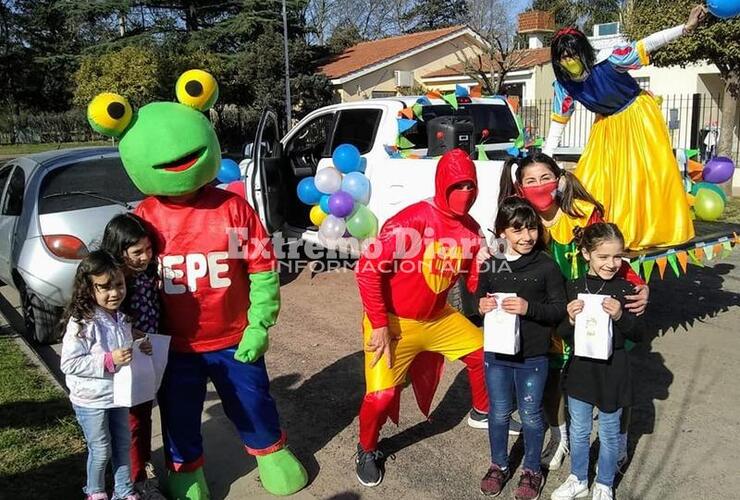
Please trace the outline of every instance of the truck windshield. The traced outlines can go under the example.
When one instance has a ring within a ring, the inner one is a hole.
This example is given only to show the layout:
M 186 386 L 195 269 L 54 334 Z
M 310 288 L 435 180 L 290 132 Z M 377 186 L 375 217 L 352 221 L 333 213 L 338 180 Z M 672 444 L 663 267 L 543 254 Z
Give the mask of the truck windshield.
M 448 105 L 440 105 L 422 106 L 422 121 L 418 119 L 416 125 L 402 135 L 413 143 L 415 149 L 423 149 L 428 147 L 426 123 L 430 120 L 443 116 L 463 116 L 471 118 L 474 125 L 476 145 L 484 143 L 488 144 L 505 143 L 515 141 L 519 134 L 518 128 L 513 115 L 507 106 L 496 104 L 461 104 L 457 111 Z M 488 130 L 487 135 L 482 131 Z

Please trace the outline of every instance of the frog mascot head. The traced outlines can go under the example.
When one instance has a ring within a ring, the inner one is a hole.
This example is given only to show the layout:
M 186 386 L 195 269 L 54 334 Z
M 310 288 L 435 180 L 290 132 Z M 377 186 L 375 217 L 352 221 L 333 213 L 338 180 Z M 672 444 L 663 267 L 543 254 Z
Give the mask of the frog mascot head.
M 220 146 L 213 127 L 204 114 L 218 99 L 218 85 L 212 75 L 200 70 L 189 70 L 180 76 L 176 85 L 177 102 L 152 102 L 135 111 L 124 97 L 111 93 L 100 94 L 88 105 L 87 117 L 93 129 L 105 135 L 119 139 L 120 156 L 130 178 L 140 191 L 150 196 L 136 208 L 136 213 L 149 223 L 161 242 L 163 324 L 172 337 L 167 372 L 158 396 L 165 433 L 165 446 L 169 470 L 168 486 L 171 499 L 208 500 L 209 494 L 202 467 L 203 457 L 199 426 L 183 428 L 182 422 L 200 421 L 204 394 L 189 390 L 182 380 L 198 380 L 204 388 L 208 377 L 202 366 L 222 366 L 219 377 L 211 377 L 215 384 L 224 384 L 224 407 L 239 408 L 226 413 L 236 425 L 247 451 L 256 457 L 262 486 L 274 495 L 290 495 L 307 485 L 307 472 L 285 445 L 285 436 L 280 427 L 276 406 L 270 395 L 263 355 L 268 347 L 268 328 L 275 324 L 279 308 L 279 277 L 275 269 L 271 245 L 267 256 L 257 251 L 247 263 L 227 256 L 226 239 L 218 236 L 240 223 L 250 229 L 254 238 L 269 239 L 256 214 L 243 198 L 207 185 L 215 178 L 221 162 Z M 183 284 L 174 284 L 172 264 L 165 264 L 166 259 L 201 259 L 195 268 L 182 267 L 176 272 L 187 277 L 191 292 L 188 297 Z M 193 301 L 209 311 L 190 321 L 186 317 L 194 310 Z M 207 229 L 217 237 L 203 237 L 198 231 Z M 180 236 L 192 230 L 195 225 L 195 237 L 185 238 Z M 198 205 L 197 213 L 182 208 Z
M 148 195 L 177 196 L 195 192 L 215 178 L 221 162 L 220 146 L 213 127 L 203 113 L 212 107 L 219 95 L 217 81 L 207 72 L 200 70 L 189 70 L 182 74 L 176 84 L 177 102 L 153 102 L 134 112 L 125 97 L 112 93 L 103 93 L 95 97 L 88 107 L 88 120 L 94 130 L 104 135 L 119 139 L 119 149 L 122 161 L 132 181 L 141 192 Z

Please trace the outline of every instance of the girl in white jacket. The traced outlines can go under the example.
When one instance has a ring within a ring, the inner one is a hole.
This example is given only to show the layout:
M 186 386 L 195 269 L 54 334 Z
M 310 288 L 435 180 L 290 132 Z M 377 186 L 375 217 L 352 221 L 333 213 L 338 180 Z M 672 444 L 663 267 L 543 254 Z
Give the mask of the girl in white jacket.
M 70 399 L 86 440 L 88 449 L 86 494 L 88 500 L 108 500 L 105 485 L 105 470 L 111 458 L 115 483 L 113 500 L 138 500 L 130 477 L 128 408 L 115 407 L 113 401 L 113 375 L 119 367 L 128 363 L 132 358 L 133 335 L 130 321 L 119 309 L 126 295 L 124 275 L 111 255 L 100 250 L 90 253 L 79 265 L 76 273 L 72 300 L 65 313 L 66 327 L 60 364 L 70 391 Z M 151 355 L 151 344 L 146 340 L 140 345 L 143 352 Z

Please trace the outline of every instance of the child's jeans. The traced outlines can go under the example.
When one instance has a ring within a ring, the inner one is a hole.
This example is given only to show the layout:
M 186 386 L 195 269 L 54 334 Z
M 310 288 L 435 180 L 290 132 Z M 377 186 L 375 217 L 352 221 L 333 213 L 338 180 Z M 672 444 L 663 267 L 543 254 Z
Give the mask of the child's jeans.
M 84 492 L 88 495 L 105 492 L 105 471 L 108 462 L 111 458 L 114 478 L 114 499 L 123 499 L 135 493 L 130 476 L 129 451 L 131 439 L 128 418 L 129 408 L 115 408 L 105 409 L 81 407 L 73 405 L 74 410 L 85 437 L 88 449 L 87 466 L 87 482 Z
M 502 468 L 508 467 L 508 438 L 510 415 L 513 410 L 513 396 L 515 391 L 524 437 L 525 453 L 523 467 L 534 472 L 540 473 L 540 462 L 545 430 L 542 402 L 543 393 L 548 374 L 548 360 L 546 356 L 527 358 L 522 364 L 500 363 L 494 361 L 494 353 L 485 352 L 485 372 L 490 404 L 488 425 L 492 462 Z
M 571 473 L 577 477 L 579 481 L 588 481 L 590 438 L 592 427 L 594 406 L 589 403 L 568 396 L 568 404 L 570 417 Z M 622 408 L 612 413 L 606 413 L 599 410 L 598 417 L 599 452 L 596 482 L 611 487 L 616 473 L 619 447 L 620 420 Z

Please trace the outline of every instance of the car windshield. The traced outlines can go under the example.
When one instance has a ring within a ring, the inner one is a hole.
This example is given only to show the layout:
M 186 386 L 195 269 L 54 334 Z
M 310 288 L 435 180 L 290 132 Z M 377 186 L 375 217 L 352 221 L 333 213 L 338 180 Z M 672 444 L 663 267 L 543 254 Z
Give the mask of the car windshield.
M 117 204 L 124 206 L 129 203 L 141 200 L 145 197 L 133 184 L 125 171 L 119 157 L 87 160 L 57 168 L 51 171 L 43 178 L 39 198 L 39 215 Z
M 507 106 L 496 104 L 460 104 L 458 110 L 454 110 L 450 105 L 434 105 L 422 107 L 422 120 L 417 120 L 416 124 L 403 135 L 414 144 L 414 148 L 423 149 L 428 148 L 426 123 L 430 120 L 443 116 L 461 116 L 472 119 L 475 133 L 475 144 L 488 144 L 514 142 L 519 135 L 519 131 L 513 115 Z

